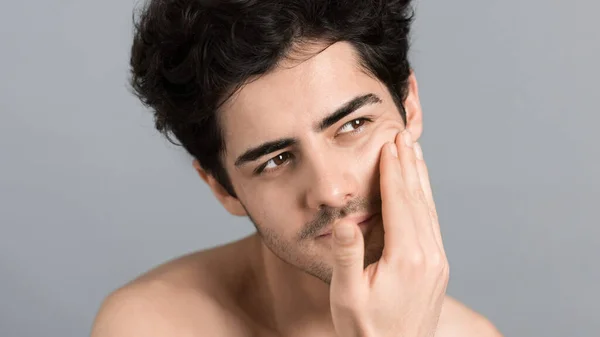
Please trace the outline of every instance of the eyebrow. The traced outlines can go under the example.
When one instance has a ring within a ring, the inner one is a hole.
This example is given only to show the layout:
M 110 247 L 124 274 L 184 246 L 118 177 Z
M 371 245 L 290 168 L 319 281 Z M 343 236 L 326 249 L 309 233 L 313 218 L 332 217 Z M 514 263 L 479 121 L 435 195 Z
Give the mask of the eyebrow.
M 367 105 L 381 103 L 382 101 L 377 95 L 371 93 L 359 96 L 349 101 L 324 118 L 319 122 L 315 124 L 314 129 L 317 132 L 321 132 L 333 125 L 348 115 Z M 250 149 L 249 149 L 237 158 L 235 162 L 235 166 L 238 167 L 250 162 L 254 161 L 270 153 L 278 151 L 294 145 L 298 143 L 298 140 L 294 138 L 285 138 L 267 142 Z
M 254 161 L 268 154 L 288 147 L 297 144 L 297 139 L 291 138 L 286 138 L 264 143 L 254 148 L 249 149 L 237 158 L 235 162 L 235 166 L 238 167 L 246 163 Z
M 316 132 L 321 132 L 329 127 L 333 125 L 348 115 L 363 107 L 367 105 L 374 104 L 378 104 L 383 101 L 375 94 L 370 93 L 356 97 L 345 104 L 326 117 L 314 127 Z

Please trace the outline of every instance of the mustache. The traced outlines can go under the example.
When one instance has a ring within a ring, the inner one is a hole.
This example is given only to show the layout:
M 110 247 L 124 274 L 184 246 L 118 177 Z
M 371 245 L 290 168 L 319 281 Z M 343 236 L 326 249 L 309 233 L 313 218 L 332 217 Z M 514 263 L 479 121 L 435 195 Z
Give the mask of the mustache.
M 298 240 L 302 240 L 313 237 L 318 233 L 328 226 L 332 224 L 337 220 L 362 211 L 369 213 L 381 210 L 381 197 L 376 198 L 356 198 L 350 201 L 348 204 L 341 208 L 324 207 L 316 214 L 315 218 L 306 224 L 298 236 Z

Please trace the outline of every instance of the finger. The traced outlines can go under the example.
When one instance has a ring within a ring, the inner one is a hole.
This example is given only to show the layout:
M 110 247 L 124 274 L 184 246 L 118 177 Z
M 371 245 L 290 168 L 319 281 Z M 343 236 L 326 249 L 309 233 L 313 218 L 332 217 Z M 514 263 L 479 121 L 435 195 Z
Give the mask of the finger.
M 382 217 L 384 232 L 384 248 L 382 254 L 382 260 L 390 262 L 403 255 L 404 252 L 414 249 L 417 244 L 415 230 L 412 217 L 406 208 L 407 200 L 404 192 L 405 188 L 398 156 L 397 146 L 393 143 L 387 143 L 383 148 L 380 160 L 380 185 L 382 208 Z
M 354 223 L 342 220 L 334 226 L 332 242 L 333 260 L 333 273 L 331 283 L 331 296 L 342 296 L 354 293 L 361 288 L 363 280 L 364 268 L 364 240 L 358 226 Z
M 414 145 L 413 144 L 415 154 L 416 162 L 416 166 L 422 187 L 427 201 L 428 207 L 428 211 L 431 221 L 431 225 L 437 242 L 440 249 L 443 250 L 443 243 L 439 221 L 434 200 L 428 172 L 428 169 L 423 157 L 422 147 L 416 141 Z
M 405 129 L 396 140 L 396 144 L 398 148 L 402 174 L 405 186 L 405 191 L 408 201 L 407 210 L 411 212 L 414 222 L 417 239 L 425 251 L 437 250 L 436 238 L 432 228 L 429 208 L 417 169 L 416 162 L 416 154 L 413 147 L 414 143 L 412 136 L 409 131 Z

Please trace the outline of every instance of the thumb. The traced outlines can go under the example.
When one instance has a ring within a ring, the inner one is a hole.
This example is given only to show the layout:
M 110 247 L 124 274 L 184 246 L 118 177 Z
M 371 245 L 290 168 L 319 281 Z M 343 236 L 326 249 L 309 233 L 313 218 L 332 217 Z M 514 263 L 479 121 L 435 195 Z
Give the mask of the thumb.
M 333 227 L 332 247 L 333 253 L 333 272 L 331 284 L 332 290 L 339 290 L 342 294 L 355 289 L 358 284 L 362 282 L 364 269 L 364 240 L 362 234 L 357 225 L 349 221 L 341 221 Z

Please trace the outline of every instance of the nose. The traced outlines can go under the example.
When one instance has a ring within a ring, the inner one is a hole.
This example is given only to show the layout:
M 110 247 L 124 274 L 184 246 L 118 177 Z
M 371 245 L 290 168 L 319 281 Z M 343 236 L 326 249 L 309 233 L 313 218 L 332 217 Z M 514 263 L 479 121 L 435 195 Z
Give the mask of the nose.
M 321 153 L 314 156 L 306 162 L 308 174 L 305 182 L 306 190 L 306 204 L 310 209 L 319 210 L 326 207 L 337 208 L 341 208 L 347 205 L 349 201 L 356 197 L 358 188 L 358 183 L 356 178 L 352 171 L 351 161 L 339 155 L 336 156 L 329 153 Z

